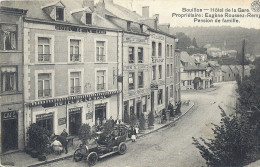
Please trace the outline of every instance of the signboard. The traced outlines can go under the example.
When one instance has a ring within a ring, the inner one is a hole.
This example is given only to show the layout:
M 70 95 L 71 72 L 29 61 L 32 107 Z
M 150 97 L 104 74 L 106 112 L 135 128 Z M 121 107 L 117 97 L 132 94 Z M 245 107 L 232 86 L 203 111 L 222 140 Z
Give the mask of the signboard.
M 66 118 L 65 117 L 63 118 L 59 118 L 58 121 L 58 125 L 61 125 L 66 124 Z
M 124 42 L 127 43 L 140 43 L 138 44 L 143 43 L 148 43 L 148 38 L 146 37 L 141 38 L 139 37 L 128 36 L 124 37 Z
M 93 28 L 87 28 L 74 26 L 64 25 L 55 25 L 55 29 L 58 30 L 71 31 L 78 32 L 93 33 L 102 34 L 106 34 L 106 30 L 102 30 Z
M 141 70 L 145 70 L 149 69 L 149 65 L 147 64 L 141 64 L 139 65 L 126 65 L 124 66 L 124 70 L 135 70 L 136 69 Z
M 2 120 L 6 120 L 17 119 L 17 112 L 15 111 L 11 111 L 7 112 L 3 112 L 2 115 Z
M 50 113 L 42 114 L 40 114 L 36 115 L 36 121 L 48 119 L 53 118 L 53 114 L 51 111 Z
M 164 62 L 164 58 L 160 58 L 152 57 L 152 63 L 157 63 Z
M 90 113 L 86 113 L 86 120 L 92 119 L 93 117 L 93 112 L 88 112 Z
M 69 109 L 69 112 L 74 114 L 75 113 L 81 113 L 82 109 L 81 107 L 76 107 L 78 108 L 73 108 Z

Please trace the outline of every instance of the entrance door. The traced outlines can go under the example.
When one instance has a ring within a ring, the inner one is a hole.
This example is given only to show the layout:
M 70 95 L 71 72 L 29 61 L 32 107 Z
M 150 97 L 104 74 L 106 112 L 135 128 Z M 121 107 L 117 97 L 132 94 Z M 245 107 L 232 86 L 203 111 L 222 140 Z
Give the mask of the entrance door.
M 77 109 L 78 110 L 71 109 L 71 112 L 69 112 L 69 134 L 73 136 L 77 136 L 78 134 L 78 132 L 82 122 L 82 117 L 81 108 Z
M 2 152 L 5 152 L 11 150 L 18 149 L 18 119 L 17 112 L 15 111 L 9 111 L 11 112 L 6 112 L 2 113 Z
M 137 102 L 136 106 L 137 104 L 137 112 L 136 113 L 137 119 L 139 119 L 141 114 L 142 104 L 141 102 Z
M 97 122 L 98 118 L 99 118 L 101 125 L 104 119 L 106 119 L 106 104 L 98 104 L 96 105 L 95 106 L 95 122 Z
M 154 112 L 154 91 L 152 91 L 151 94 L 151 112 L 155 113 Z

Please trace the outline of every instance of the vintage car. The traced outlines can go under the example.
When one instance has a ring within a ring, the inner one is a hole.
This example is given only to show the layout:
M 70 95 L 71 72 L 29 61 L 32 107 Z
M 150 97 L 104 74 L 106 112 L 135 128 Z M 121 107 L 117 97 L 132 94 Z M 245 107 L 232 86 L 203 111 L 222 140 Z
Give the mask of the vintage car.
M 125 143 L 128 133 L 128 128 L 124 125 L 115 125 L 113 129 L 110 134 L 104 135 L 103 133 L 99 134 L 99 136 L 94 143 L 85 145 L 81 144 L 79 148 L 74 152 L 74 159 L 77 163 L 77 161 L 81 161 L 82 159 L 87 160 L 88 164 L 91 166 L 95 165 L 98 159 L 116 153 L 118 153 L 122 155 L 126 153 L 127 147 Z

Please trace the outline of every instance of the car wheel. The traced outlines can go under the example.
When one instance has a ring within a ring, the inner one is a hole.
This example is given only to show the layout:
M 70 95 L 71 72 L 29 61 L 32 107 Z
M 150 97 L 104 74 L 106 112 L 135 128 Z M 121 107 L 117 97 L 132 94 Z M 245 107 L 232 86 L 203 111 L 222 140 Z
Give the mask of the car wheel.
M 123 142 L 124 143 L 120 143 L 118 148 L 119 152 L 118 150 L 119 154 L 121 154 L 122 155 L 126 153 L 127 147 L 125 143 Z
M 81 153 L 81 149 L 77 149 L 74 153 L 74 158 L 75 162 L 81 161 L 83 157 L 83 155 Z
M 92 152 L 87 156 L 87 160 L 90 167 L 91 166 L 95 165 L 98 159 L 98 156 L 96 152 Z

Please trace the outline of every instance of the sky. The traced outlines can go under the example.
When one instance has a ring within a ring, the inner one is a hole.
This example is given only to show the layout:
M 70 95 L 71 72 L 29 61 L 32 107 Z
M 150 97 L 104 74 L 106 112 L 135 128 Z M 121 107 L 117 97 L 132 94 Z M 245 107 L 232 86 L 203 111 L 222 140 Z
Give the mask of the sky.
M 192 26 L 231 26 L 238 27 L 253 28 L 260 29 L 260 17 L 252 17 L 252 15 L 256 15 L 256 14 L 260 15 L 260 12 L 253 12 L 251 9 L 251 3 L 258 0 L 114 0 L 114 2 L 123 6 L 133 11 L 135 11 L 139 14 L 142 14 L 142 6 L 150 6 L 150 16 L 153 16 L 153 14 L 159 14 L 159 22 L 162 24 L 166 23 L 170 23 L 172 27 L 181 26 L 179 27 L 185 26 L 183 27 Z M 198 22 L 198 19 L 194 23 L 194 18 L 189 17 L 185 17 L 181 18 L 176 16 L 172 17 L 172 13 L 183 14 L 187 13 L 200 14 L 204 16 L 198 18 L 199 20 L 204 19 L 212 19 L 214 22 Z M 233 17 L 226 17 L 225 18 L 225 13 L 232 14 L 237 14 L 235 15 L 241 14 L 245 16 L 249 13 L 251 16 L 244 18 L 237 18 L 237 16 Z M 216 18 L 206 17 L 204 13 L 215 14 L 220 14 L 224 15 L 217 18 L 219 22 L 215 22 Z M 191 10 L 193 8 L 202 9 L 202 12 L 183 12 L 183 8 L 189 9 Z M 223 18 L 226 19 L 235 19 L 239 21 L 234 23 L 235 22 L 229 23 L 223 22 Z M 214 12 L 210 12 L 210 8 L 219 8 L 220 10 L 219 12 L 215 11 Z M 260 8 L 260 2 L 257 6 L 257 8 Z M 244 9 L 238 12 L 238 8 Z M 231 12 L 225 12 L 230 8 Z M 232 12 L 232 8 L 237 10 Z M 203 10 L 208 8 L 209 10 Z

